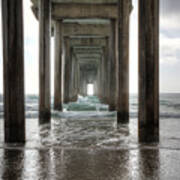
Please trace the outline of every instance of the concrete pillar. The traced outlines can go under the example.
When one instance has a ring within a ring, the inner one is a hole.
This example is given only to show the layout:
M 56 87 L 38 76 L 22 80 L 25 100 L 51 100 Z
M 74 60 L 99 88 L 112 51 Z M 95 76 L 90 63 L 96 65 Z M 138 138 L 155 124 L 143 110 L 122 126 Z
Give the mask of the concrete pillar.
M 78 62 L 78 58 L 77 60 L 77 93 L 78 95 L 82 93 L 80 93 L 81 88 L 80 87 L 81 83 L 80 79 L 81 81 L 80 76 L 80 64 Z
M 77 94 L 78 96 L 77 91 L 77 87 L 76 89 L 77 83 L 77 79 L 76 81 L 77 77 L 77 72 L 76 63 L 77 65 L 75 54 L 74 56 L 74 52 L 71 57 L 72 57 L 71 60 L 72 61 L 71 66 L 71 73 L 70 86 L 71 90 L 70 88 L 70 100 L 73 102 L 77 101 Z
M 51 113 L 50 96 L 50 47 L 51 27 L 51 5 L 50 0 L 40 0 L 39 3 L 39 73 L 40 83 L 39 88 L 40 86 L 39 95 L 39 117 L 40 123 L 49 122 L 50 120 Z
M 159 142 L 159 0 L 149 0 L 145 1 L 141 0 L 139 2 L 139 142 Z
M 128 1 L 123 0 L 119 0 L 118 3 L 119 12 L 118 27 L 118 44 L 119 50 L 118 48 L 119 56 L 118 61 L 117 80 L 118 87 L 117 100 L 117 119 L 119 123 L 125 123 L 129 122 L 129 10 L 130 6 Z
M 107 56 L 105 55 L 106 56 L 105 61 L 105 76 L 104 87 L 105 91 L 104 89 L 105 93 L 105 104 L 109 104 L 109 85 L 110 79 L 109 78 L 108 63 L 108 54 Z
M 96 75 L 96 80 L 95 78 L 93 85 L 94 83 L 94 96 L 98 96 L 98 87 L 97 74 Z
M 115 33 L 116 35 L 115 28 L 116 28 L 115 25 L 115 19 L 112 19 L 111 22 L 110 26 L 111 28 L 111 32 L 109 42 L 109 60 L 108 62 L 109 66 L 108 64 L 109 69 L 107 70 L 109 70 L 108 75 L 109 73 L 109 98 L 108 96 L 109 102 L 108 102 L 109 104 L 109 111 L 115 111 L 116 109 L 116 92 L 115 94 L 116 90 L 116 63 L 115 52 L 116 54 L 115 47 Z
M 81 75 L 80 73 L 80 84 L 81 82 L 80 87 L 80 92 L 82 96 L 87 96 L 87 80 L 86 73 L 81 67 L 80 71 Z
M 60 21 L 56 21 L 55 24 L 55 56 L 55 63 L 54 86 L 54 109 L 57 110 L 62 111 L 62 37 L 61 28 L 62 22 Z
M 78 62 L 76 57 L 74 54 L 73 68 L 73 97 L 74 101 L 77 101 L 78 97 Z
M 82 85 L 83 87 L 82 82 L 82 73 L 81 68 L 79 63 L 78 66 L 78 72 L 79 86 L 79 93 L 81 96 L 83 92 L 82 91 Z
M 104 90 L 104 96 L 105 104 L 109 104 L 109 85 L 110 79 L 111 81 L 109 74 L 110 76 L 109 69 L 109 65 L 108 67 L 109 63 L 109 39 L 107 36 L 106 40 L 106 44 L 103 49 L 104 59 L 104 78 L 103 76 L 104 82 L 103 88 Z
M 105 103 L 104 96 L 105 96 L 104 93 L 104 72 L 105 74 L 104 69 L 104 65 L 105 61 L 104 60 L 104 56 L 105 56 L 103 52 L 101 59 L 100 60 L 100 82 L 99 80 L 100 84 L 100 87 L 99 85 L 100 89 L 100 101 L 101 103 Z
M 101 59 L 100 62 L 98 66 L 97 79 L 97 83 L 98 93 L 98 97 L 100 101 L 101 97 Z
M 70 76 L 71 68 L 70 70 L 71 66 L 70 64 L 71 62 L 70 45 L 70 38 L 68 37 L 64 37 L 64 41 L 65 55 L 64 70 L 64 103 L 68 103 L 70 100 L 69 96 L 70 94 L 69 95 L 70 91 L 70 80 L 71 74 Z
M 24 46 L 23 41 L 24 43 L 23 24 L 23 11 L 22 0 L 17 1 L 7 0 L 2 0 L 2 16 L 3 38 L 3 48 L 4 82 L 4 103 L 5 133 L 5 142 L 10 143 L 21 143 L 25 142 L 25 122 L 24 99 Z
M 82 74 L 82 90 L 83 96 L 87 96 L 87 88 L 86 75 L 83 69 Z

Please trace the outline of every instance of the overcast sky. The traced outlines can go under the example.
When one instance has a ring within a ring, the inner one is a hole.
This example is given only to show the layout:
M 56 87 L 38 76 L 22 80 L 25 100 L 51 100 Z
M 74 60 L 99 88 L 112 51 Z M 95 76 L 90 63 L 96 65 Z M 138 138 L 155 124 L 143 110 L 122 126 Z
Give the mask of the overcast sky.
M 161 6 L 160 10 L 161 14 L 160 19 L 160 92 L 180 92 L 180 80 L 179 82 L 180 74 L 180 22 L 179 24 L 180 16 L 180 0 L 161 0 Z M 34 17 L 31 11 L 30 6 L 31 5 L 30 0 L 24 0 L 24 10 L 25 46 L 25 86 L 26 94 L 38 94 L 38 22 Z M 131 27 L 130 50 L 130 92 L 137 92 L 137 75 L 138 71 L 137 66 L 137 56 L 138 58 L 137 49 L 138 44 L 137 39 L 138 35 L 137 34 L 137 0 L 133 0 L 134 9 L 131 16 Z M 0 89 L 0 93 L 2 93 L 3 86 L 2 79 L 3 72 L 2 65 L 2 32 L 0 28 Z M 52 64 L 52 93 L 53 91 L 53 62 Z M 53 61 L 53 41 L 52 39 L 52 63 Z M 0 27 L 1 25 L 1 17 L 0 19 Z

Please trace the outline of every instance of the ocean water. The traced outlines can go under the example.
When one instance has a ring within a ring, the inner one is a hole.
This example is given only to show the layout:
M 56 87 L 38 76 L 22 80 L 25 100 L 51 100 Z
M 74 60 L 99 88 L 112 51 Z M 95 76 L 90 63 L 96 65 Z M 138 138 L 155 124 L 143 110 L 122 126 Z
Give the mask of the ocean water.
M 71 103 L 67 104 L 63 104 L 64 112 L 66 113 L 60 113 L 56 111 L 53 110 L 53 97 L 51 100 L 52 116 L 55 117 L 70 116 L 74 116 L 74 114 L 79 114 L 81 117 L 81 112 L 89 111 L 90 112 L 94 112 L 91 114 L 95 114 L 101 112 L 107 112 L 108 110 L 108 105 L 102 104 L 100 102 L 98 98 L 94 96 L 89 96 L 85 97 L 79 96 L 78 101 L 76 102 Z M 160 97 L 160 118 L 162 119 L 175 118 L 180 118 L 180 93 L 171 93 L 167 94 L 161 94 Z M 36 95 L 27 95 L 26 97 L 25 104 L 26 114 L 26 118 L 30 119 L 33 118 L 37 118 L 38 116 L 38 96 Z M 133 94 L 131 94 L 130 99 L 130 117 L 133 118 L 137 118 L 138 104 L 137 95 Z M 0 117 L 2 120 L 3 116 L 3 97 L 4 96 L 0 95 Z M 89 114 L 88 112 L 87 116 L 89 116 L 91 113 Z M 69 113 L 65 112 L 69 111 Z M 83 113 L 84 115 L 87 113 Z M 112 113 L 108 113 L 108 115 L 110 114 Z
M 79 96 L 78 101 L 74 103 L 64 104 L 64 112 L 54 111 L 52 103 L 52 117 L 51 124 L 39 125 L 38 120 L 38 96 L 34 95 L 30 95 L 26 96 L 26 101 L 25 105 L 26 113 L 26 138 L 27 140 L 26 147 L 49 147 L 53 146 L 60 147 L 74 147 L 79 148 L 94 147 L 117 148 L 135 148 L 139 146 L 137 138 L 137 114 L 138 106 L 137 95 L 133 94 L 130 97 L 130 123 L 126 125 L 116 123 L 116 112 L 108 112 L 108 105 L 102 104 L 99 102 L 98 98 L 93 96 L 83 97 Z M 180 94 L 161 94 L 160 99 L 160 128 L 161 142 L 158 146 L 172 148 L 180 148 L 180 108 Z M 0 145 L 3 146 L 4 137 L 3 128 L 3 98 L 1 94 L 0 99 Z

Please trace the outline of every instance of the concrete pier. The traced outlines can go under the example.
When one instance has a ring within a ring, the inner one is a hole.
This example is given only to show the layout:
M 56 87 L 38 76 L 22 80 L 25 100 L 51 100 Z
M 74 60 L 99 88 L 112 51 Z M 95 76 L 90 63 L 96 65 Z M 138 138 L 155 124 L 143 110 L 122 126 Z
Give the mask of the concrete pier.
M 108 63 L 109 71 L 108 75 L 109 74 L 109 103 L 108 101 L 109 105 L 109 111 L 115 111 L 116 109 L 116 93 L 115 93 L 117 89 L 116 88 L 116 56 L 115 58 L 116 53 L 115 42 L 116 42 L 115 37 L 116 32 L 115 29 L 116 28 L 115 23 L 116 23 L 115 19 L 112 19 L 110 24 L 111 34 L 110 32 L 109 49 L 109 58 Z
M 117 82 L 118 86 L 117 101 L 117 121 L 123 123 L 128 123 L 129 121 L 129 27 L 130 5 L 130 1 L 119 0 L 118 3 L 119 12 L 118 27 L 118 50 L 119 56 L 118 54 L 118 59 Z
M 50 48 L 51 35 L 55 37 L 55 71 L 54 80 L 55 84 L 54 93 L 54 109 L 62 112 L 62 103 L 68 103 L 77 100 L 78 94 L 87 96 L 87 88 L 88 84 L 94 84 L 94 91 L 102 103 L 109 105 L 109 110 L 113 111 L 117 110 L 117 119 L 118 123 L 129 123 L 129 29 L 130 15 L 132 8 L 132 4 L 131 0 L 123 0 L 111 1 L 99 0 L 101 1 L 89 0 L 84 1 L 78 0 L 69 1 L 61 0 L 52 1 L 50 0 L 32 0 L 33 5 L 32 9 L 36 17 L 39 21 L 39 122 L 42 123 L 50 122 L 51 114 L 51 92 L 50 71 L 51 67 Z M 5 128 L 5 142 L 25 142 L 25 120 L 24 97 L 24 57 L 22 0 L 17 1 L 3 0 L 2 5 L 3 35 L 4 87 L 4 106 Z M 139 142 L 159 142 L 159 0 L 139 0 L 139 117 L 138 130 Z M 51 27 L 51 21 L 54 26 Z
M 110 77 L 109 76 L 108 65 L 109 57 L 109 53 L 107 52 L 109 52 L 108 48 L 109 50 L 108 41 L 110 40 L 106 39 L 106 46 L 105 46 L 101 49 L 103 49 L 102 61 L 101 68 L 101 87 L 102 99 L 102 103 L 107 104 L 109 103 L 109 81 L 111 81 Z
M 71 62 L 70 55 L 71 57 L 70 52 L 70 41 L 69 37 L 65 37 L 64 40 L 64 49 L 65 53 L 64 62 L 64 101 L 62 102 L 67 103 L 70 101 L 69 95 L 70 91 L 70 70 L 71 72 L 70 67 Z
M 40 82 L 39 87 L 39 117 L 40 123 L 49 122 L 50 120 L 51 115 L 50 94 L 50 47 L 51 27 L 51 4 L 50 0 L 40 0 L 39 3 L 39 79 Z
M 7 0 L 2 0 L 2 16 L 3 38 L 3 54 L 4 76 L 4 114 L 5 124 L 4 122 L 5 142 L 7 143 L 25 143 L 25 120 L 24 97 L 24 44 L 23 21 L 23 7 L 22 0 L 17 1 Z
M 54 109 L 57 110 L 62 111 L 62 45 L 63 47 L 62 42 L 62 21 L 56 21 L 55 24 L 55 56 L 55 63 L 54 86 Z
M 159 0 L 149 0 L 145 1 L 141 0 L 139 2 L 139 142 L 159 142 Z

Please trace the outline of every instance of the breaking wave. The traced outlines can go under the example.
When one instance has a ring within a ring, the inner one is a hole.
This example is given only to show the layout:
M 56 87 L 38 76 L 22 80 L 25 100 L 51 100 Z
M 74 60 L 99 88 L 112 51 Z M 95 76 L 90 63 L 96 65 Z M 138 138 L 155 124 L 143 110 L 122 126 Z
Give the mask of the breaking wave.
M 109 113 L 108 110 L 108 105 L 102 104 L 100 102 L 98 98 L 94 96 L 89 96 L 85 97 L 79 96 L 77 102 L 73 102 L 68 104 L 64 104 L 63 106 L 64 112 L 60 112 L 56 111 L 53 110 L 53 103 L 52 105 L 52 117 L 71 118 L 78 117 L 79 119 L 88 118 L 98 117 L 103 118 L 111 116 L 115 116 L 116 114 L 115 112 Z M 180 94 L 161 94 L 160 103 L 160 117 L 163 119 L 176 118 L 176 119 L 180 118 Z M 28 118 L 38 118 L 38 96 L 36 95 L 29 95 L 27 96 L 26 97 L 26 104 L 25 102 L 26 116 Z M 137 100 L 137 95 L 131 95 L 130 98 L 130 117 L 133 118 L 137 118 L 138 105 Z M 3 99 L 1 94 L 0 96 L 0 118 L 4 117 L 3 116 Z M 82 113 L 82 112 L 86 112 L 87 113 Z M 52 101 L 53 102 L 53 98 Z

